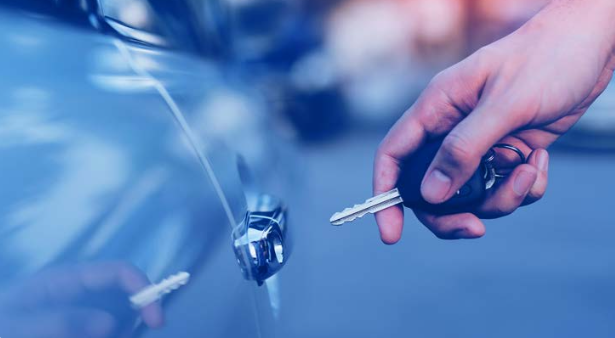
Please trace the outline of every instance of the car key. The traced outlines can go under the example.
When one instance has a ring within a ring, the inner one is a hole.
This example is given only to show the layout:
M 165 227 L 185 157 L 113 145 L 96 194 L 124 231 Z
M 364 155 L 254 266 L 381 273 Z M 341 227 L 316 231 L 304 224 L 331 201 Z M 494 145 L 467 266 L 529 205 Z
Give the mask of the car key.
M 403 205 L 409 208 L 422 210 L 437 214 L 451 214 L 469 211 L 475 206 L 480 204 L 486 198 L 486 191 L 492 188 L 498 179 L 506 176 L 497 172 L 494 166 L 494 160 L 496 156 L 495 148 L 502 148 L 513 151 L 520 157 L 522 164 L 526 161 L 525 156 L 518 148 L 507 144 L 497 144 L 484 156 L 478 169 L 466 183 L 458 190 L 454 196 L 444 203 L 435 205 L 424 200 L 420 190 L 423 178 L 431 163 L 443 142 L 443 138 L 434 141 L 428 142 L 410 156 L 402 160 L 400 167 L 400 176 L 394 189 L 372 198 L 362 203 L 334 214 L 330 220 L 331 224 L 338 225 L 353 221 L 368 214 L 373 214 L 399 204 Z

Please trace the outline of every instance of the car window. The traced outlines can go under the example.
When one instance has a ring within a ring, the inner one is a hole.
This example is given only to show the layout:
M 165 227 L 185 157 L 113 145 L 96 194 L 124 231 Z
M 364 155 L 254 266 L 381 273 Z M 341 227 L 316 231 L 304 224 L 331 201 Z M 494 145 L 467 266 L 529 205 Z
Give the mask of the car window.
M 148 1 L 144 0 L 100 0 L 100 13 L 106 21 L 116 32 L 129 39 L 154 45 L 163 46 L 170 46 L 171 43 L 168 38 L 169 33 L 162 22 L 158 18 L 155 11 Z
M 162 47 L 175 49 L 207 56 L 212 52 L 212 40 L 209 30 L 200 19 L 204 2 L 198 1 L 138 0 L 99 0 L 99 12 L 106 24 L 117 33 L 126 39 L 132 41 Z
M 8 0 L 0 2 L 0 7 L 22 11 L 24 13 L 57 20 L 66 23 L 84 28 L 94 29 L 96 25 L 93 25 L 93 18 L 90 14 L 96 12 L 97 4 L 95 0 L 31 0 Z
M 218 1 L 196 0 L 169 1 L 164 0 L 8 0 L 0 3 L 0 7 L 18 10 L 29 15 L 48 18 L 72 25 L 87 29 L 98 30 L 104 33 L 116 35 L 127 41 L 196 54 L 202 57 L 213 57 L 221 54 L 222 45 L 219 30 L 217 26 L 223 15 L 219 9 Z

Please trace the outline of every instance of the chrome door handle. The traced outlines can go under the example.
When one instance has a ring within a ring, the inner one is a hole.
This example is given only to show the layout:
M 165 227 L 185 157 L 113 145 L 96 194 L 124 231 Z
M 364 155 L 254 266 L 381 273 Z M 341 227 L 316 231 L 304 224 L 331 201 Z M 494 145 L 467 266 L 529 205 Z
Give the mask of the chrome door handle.
M 280 199 L 269 195 L 259 195 L 254 206 L 247 214 L 244 224 L 234 234 L 234 248 L 238 263 L 245 278 L 251 280 L 255 280 L 260 285 L 263 281 L 277 273 L 286 263 L 291 251 L 291 244 L 287 229 L 287 209 Z

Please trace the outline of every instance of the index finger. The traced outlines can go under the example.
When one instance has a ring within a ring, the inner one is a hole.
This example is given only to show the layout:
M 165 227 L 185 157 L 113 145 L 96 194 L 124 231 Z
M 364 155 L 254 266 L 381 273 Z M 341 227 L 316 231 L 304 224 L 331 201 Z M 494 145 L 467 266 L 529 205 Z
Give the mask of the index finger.
M 411 153 L 419 147 L 425 137 L 425 132 L 415 115 L 409 111 L 398 121 L 385 138 L 381 144 L 377 152 L 374 165 L 373 188 L 373 192 L 375 196 L 391 190 L 395 188 L 400 172 L 400 164 L 401 159 Z M 400 240 L 403 227 L 403 220 L 404 214 L 402 206 L 396 206 L 381 211 L 376 214 L 376 221 L 379 227 L 382 241 L 387 244 L 394 244 Z

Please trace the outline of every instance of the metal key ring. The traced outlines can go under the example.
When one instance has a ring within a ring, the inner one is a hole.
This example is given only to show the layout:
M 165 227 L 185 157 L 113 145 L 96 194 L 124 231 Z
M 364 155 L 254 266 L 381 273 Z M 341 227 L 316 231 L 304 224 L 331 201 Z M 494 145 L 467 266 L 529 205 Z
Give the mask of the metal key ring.
M 527 160 L 525 154 L 518 148 L 509 144 L 497 144 L 492 147 L 494 148 L 498 148 L 505 149 L 513 151 L 520 157 L 522 165 L 523 164 L 525 164 Z
M 492 161 L 495 159 L 496 155 L 494 150 L 492 149 L 497 148 L 504 149 L 512 151 L 516 153 L 519 157 L 521 161 L 521 164 L 525 164 L 527 160 L 527 159 L 524 153 L 518 148 L 512 145 L 508 144 L 497 144 L 492 147 L 488 161 Z M 508 175 L 496 173 L 494 173 L 496 178 L 504 178 Z

